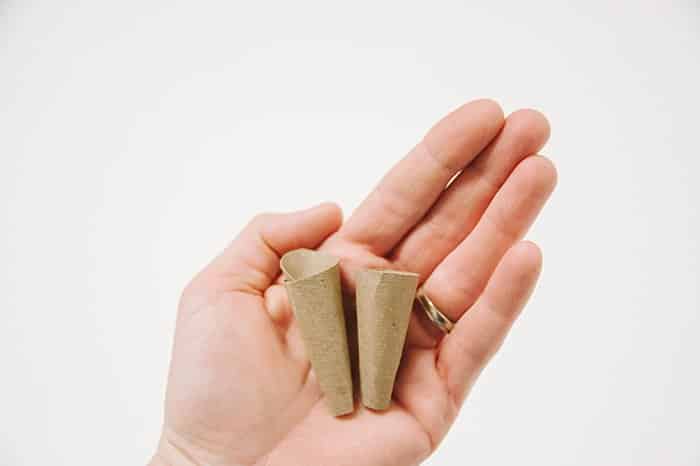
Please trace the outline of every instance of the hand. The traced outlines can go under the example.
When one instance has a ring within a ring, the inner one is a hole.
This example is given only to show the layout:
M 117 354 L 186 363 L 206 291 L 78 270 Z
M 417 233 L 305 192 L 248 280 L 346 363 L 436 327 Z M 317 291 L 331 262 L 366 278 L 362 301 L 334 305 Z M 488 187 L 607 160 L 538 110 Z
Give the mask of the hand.
M 553 190 L 557 174 L 551 162 L 535 154 L 550 136 L 546 118 L 532 110 L 521 110 L 504 119 L 499 105 L 484 99 L 468 103 L 441 120 L 409 154 L 395 166 L 344 224 L 338 206 L 327 204 L 292 214 L 269 214 L 256 217 L 218 258 L 203 270 L 184 291 L 179 308 L 162 437 L 152 464 L 352 466 L 415 465 L 431 454 L 449 429 L 477 376 L 500 345 L 534 287 L 541 265 L 541 253 L 535 244 L 520 241 Z M 338 418 L 329 415 L 309 363 L 279 276 L 279 257 L 287 251 L 300 247 L 317 248 L 340 257 L 345 286 L 352 291 L 352 271 L 359 267 L 400 269 L 419 273 L 427 294 L 457 326 L 444 338 L 420 312 L 413 313 L 390 410 L 381 413 L 366 409 L 358 403 L 354 414 Z

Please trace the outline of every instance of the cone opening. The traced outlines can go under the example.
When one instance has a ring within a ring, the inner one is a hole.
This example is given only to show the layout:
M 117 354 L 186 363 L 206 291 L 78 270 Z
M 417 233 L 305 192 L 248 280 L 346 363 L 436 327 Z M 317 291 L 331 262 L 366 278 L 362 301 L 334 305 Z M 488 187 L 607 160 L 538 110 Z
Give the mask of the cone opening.
M 359 273 L 370 274 L 390 274 L 400 276 L 408 276 L 411 277 L 420 275 L 416 273 L 403 271 L 386 269 L 366 269 L 358 271 Z
M 331 268 L 338 264 L 339 260 L 337 257 L 327 254 L 307 249 L 299 249 L 286 253 L 281 259 L 281 268 L 289 280 L 294 281 L 314 276 Z

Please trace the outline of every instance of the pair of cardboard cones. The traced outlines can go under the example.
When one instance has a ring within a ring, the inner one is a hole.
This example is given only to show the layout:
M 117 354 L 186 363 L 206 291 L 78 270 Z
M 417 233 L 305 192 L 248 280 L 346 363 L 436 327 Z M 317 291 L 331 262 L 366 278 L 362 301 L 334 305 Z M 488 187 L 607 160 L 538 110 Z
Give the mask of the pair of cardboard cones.
M 306 249 L 297 249 L 284 255 L 281 260 L 281 267 L 285 275 L 285 286 L 313 368 L 331 413 L 338 416 L 352 412 L 354 408 L 352 374 L 338 257 Z M 394 382 L 401 357 L 419 276 L 412 273 L 384 270 L 361 270 L 356 277 L 357 342 L 359 359 L 359 372 L 362 402 L 366 407 L 378 410 L 387 409 L 390 405 Z

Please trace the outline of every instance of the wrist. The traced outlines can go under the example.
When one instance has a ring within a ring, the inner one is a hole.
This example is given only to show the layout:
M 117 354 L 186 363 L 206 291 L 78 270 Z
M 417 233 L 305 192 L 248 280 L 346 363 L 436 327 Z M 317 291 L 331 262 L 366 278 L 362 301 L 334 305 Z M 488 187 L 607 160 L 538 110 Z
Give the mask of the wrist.
M 148 466 L 169 466 L 162 458 L 159 454 L 160 453 L 156 453 L 151 459 L 148 464 Z
M 148 466 L 198 466 L 198 463 L 185 451 L 166 438 L 165 435 L 162 435 L 157 448 L 156 452 L 148 464 Z
M 161 436 L 158 446 L 155 453 L 148 464 L 148 466 L 200 466 L 205 465 L 246 466 L 236 461 L 226 460 L 203 449 L 199 448 L 184 441 L 176 434 L 168 431 L 164 431 Z

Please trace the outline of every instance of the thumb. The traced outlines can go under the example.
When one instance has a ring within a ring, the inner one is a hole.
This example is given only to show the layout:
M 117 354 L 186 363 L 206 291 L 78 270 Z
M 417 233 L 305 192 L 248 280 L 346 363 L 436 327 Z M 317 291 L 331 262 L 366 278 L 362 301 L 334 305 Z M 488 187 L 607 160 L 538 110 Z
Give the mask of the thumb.
M 290 213 L 269 213 L 257 215 L 241 232 L 237 237 L 200 275 L 216 287 L 218 291 L 240 291 L 255 294 L 262 294 L 278 276 L 280 268 L 279 263 L 280 257 L 288 251 L 299 248 L 316 248 L 330 235 L 339 229 L 342 222 L 342 212 L 335 203 L 323 203 L 309 209 Z

